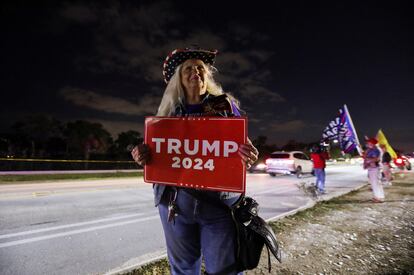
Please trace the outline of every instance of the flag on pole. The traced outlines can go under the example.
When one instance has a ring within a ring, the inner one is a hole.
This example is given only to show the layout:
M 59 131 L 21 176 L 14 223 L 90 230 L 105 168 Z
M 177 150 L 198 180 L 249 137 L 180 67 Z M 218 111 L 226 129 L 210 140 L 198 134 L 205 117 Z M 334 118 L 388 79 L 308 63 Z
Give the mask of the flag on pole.
M 343 107 L 339 109 L 339 115 L 335 119 L 330 122 L 323 132 L 322 137 L 325 140 L 338 140 L 341 150 L 345 153 L 351 153 L 355 148 L 362 157 L 362 149 L 348 109 L 345 104 Z
M 377 138 L 379 144 L 381 145 L 385 145 L 387 151 L 391 156 L 393 159 L 397 158 L 397 154 L 396 153 L 393 149 L 388 142 L 388 141 L 383 132 L 382 129 L 380 129 L 377 134 L 376 138 Z

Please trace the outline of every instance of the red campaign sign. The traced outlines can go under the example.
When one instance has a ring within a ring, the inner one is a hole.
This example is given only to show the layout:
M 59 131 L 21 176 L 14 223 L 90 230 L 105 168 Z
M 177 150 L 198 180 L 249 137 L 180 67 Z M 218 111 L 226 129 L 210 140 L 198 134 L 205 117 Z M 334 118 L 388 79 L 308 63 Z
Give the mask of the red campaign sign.
M 237 152 L 240 145 L 246 143 L 247 131 L 247 118 L 185 117 L 146 117 L 145 124 L 145 142 L 151 148 L 151 161 L 144 168 L 144 182 L 155 183 L 208 190 L 239 192 L 245 192 L 246 168 Z

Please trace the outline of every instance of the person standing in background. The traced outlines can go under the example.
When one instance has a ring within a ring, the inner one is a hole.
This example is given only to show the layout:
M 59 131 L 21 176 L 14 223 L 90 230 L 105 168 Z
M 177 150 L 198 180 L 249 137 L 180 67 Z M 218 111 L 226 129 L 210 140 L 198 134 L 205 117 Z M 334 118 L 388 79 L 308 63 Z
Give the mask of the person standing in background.
M 311 158 L 313 162 L 315 177 L 316 175 L 316 184 L 317 190 L 319 194 L 326 194 L 325 186 L 325 182 L 326 174 L 325 175 L 326 160 L 330 158 L 329 153 L 323 148 L 319 145 L 317 144 L 313 146 L 311 154 Z
M 392 159 L 390 153 L 388 153 L 388 152 L 385 145 L 384 144 L 380 144 L 380 147 L 383 153 L 381 158 L 382 168 L 383 177 L 386 185 L 392 185 L 391 179 L 392 181 L 391 162 Z
M 376 145 L 379 142 L 374 138 L 370 138 L 366 140 L 367 149 L 364 153 L 364 159 L 363 168 L 368 170 L 368 175 L 369 181 L 371 185 L 373 193 L 373 197 L 372 201 L 376 203 L 382 203 L 385 197 L 382 184 L 378 180 L 379 173 L 380 151 Z

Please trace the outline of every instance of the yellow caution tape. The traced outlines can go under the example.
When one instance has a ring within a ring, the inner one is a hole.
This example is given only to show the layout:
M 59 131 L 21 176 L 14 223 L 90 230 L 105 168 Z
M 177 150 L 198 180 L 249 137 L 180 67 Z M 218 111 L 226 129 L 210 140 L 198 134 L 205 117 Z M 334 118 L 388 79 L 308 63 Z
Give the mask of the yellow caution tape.
M 64 162 L 83 163 L 136 163 L 133 161 L 117 161 L 97 160 L 66 160 L 46 159 L 31 159 L 13 158 L 0 158 L 0 160 L 13 161 L 18 161 L 37 162 Z

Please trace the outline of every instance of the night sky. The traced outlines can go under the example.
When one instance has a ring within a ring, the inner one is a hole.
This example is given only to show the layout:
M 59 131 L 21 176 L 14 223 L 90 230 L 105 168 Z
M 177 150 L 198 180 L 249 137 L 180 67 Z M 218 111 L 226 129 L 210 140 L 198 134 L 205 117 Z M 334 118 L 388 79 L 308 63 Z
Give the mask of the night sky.
M 412 9 L 408 8 L 408 2 L 390 1 L 386 4 L 379 1 L 282 1 L 251 1 L 243 5 L 244 1 L 103 1 L 56 1 L 41 5 L 15 4 L 11 1 L 1 5 L 1 88 L 0 131 L 5 131 L 13 122 L 31 114 L 45 114 L 65 122 L 79 119 L 102 123 L 114 136 L 121 131 L 136 130 L 143 133 L 144 116 L 155 114 L 165 87 L 162 77 L 162 61 L 171 50 L 196 44 L 206 49 L 218 49 L 220 53 L 215 64 L 219 72 L 216 77 L 225 90 L 240 100 L 242 109 L 248 113 L 250 138 L 267 135 L 269 142 L 281 146 L 291 139 L 303 142 L 319 141 L 325 127 L 337 114 L 339 107 L 347 104 L 361 142 L 364 136 L 374 136 L 381 127 L 393 147 L 408 152 L 414 152 L 414 25 Z

